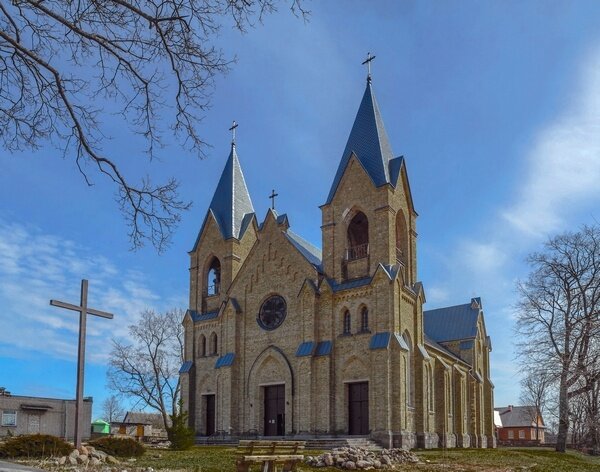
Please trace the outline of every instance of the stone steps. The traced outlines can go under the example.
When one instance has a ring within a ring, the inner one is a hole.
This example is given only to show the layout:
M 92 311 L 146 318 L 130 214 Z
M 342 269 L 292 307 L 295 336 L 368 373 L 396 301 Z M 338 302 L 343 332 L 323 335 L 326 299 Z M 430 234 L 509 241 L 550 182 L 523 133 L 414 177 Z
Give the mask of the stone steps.
M 322 438 L 306 439 L 306 449 L 332 449 L 342 447 L 356 447 L 365 448 L 371 450 L 381 450 L 382 448 L 372 440 L 367 437 L 357 437 L 335 438 Z
M 306 441 L 306 449 L 324 450 L 328 450 L 341 447 L 354 447 L 365 448 L 371 450 L 378 451 L 382 449 L 378 444 L 366 436 L 362 437 L 325 437 L 327 436 L 320 437 L 287 436 L 283 437 L 268 437 L 244 438 L 245 439 L 268 440 L 301 440 Z M 195 443 L 198 445 L 214 445 L 237 446 L 241 438 L 226 436 L 216 436 L 210 437 L 200 436 L 196 436 Z
M 239 439 L 232 437 L 216 437 L 196 436 L 195 441 L 195 445 L 216 445 L 237 447 L 239 443 Z

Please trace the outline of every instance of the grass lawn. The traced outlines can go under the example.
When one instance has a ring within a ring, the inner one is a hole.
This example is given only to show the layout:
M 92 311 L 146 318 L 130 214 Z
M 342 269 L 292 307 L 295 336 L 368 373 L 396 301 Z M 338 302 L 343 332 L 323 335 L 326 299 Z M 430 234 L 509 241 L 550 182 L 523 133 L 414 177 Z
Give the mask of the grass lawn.
M 525 470 L 535 472 L 600 472 L 600 458 L 587 456 L 574 452 L 559 454 L 547 448 L 502 448 L 494 450 L 467 449 L 415 451 L 422 463 L 399 467 L 394 470 L 403 471 L 440 472 L 477 472 L 488 471 L 503 472 Z M 188 451 L 149 450 L 136 462 L 135 467 L 151 467 L 155 469 L 165 469 L 204 472 L 228 472 L 235 471 L 235 448 L 216 446 L 197 446 Z M 331 472 L 341 470 L 332 468 L 313 468 L 302 464 L 298 470 L 305 472 L 314 471 Z M 306 451 L 305 455 L 317 455 L 320 451 Z

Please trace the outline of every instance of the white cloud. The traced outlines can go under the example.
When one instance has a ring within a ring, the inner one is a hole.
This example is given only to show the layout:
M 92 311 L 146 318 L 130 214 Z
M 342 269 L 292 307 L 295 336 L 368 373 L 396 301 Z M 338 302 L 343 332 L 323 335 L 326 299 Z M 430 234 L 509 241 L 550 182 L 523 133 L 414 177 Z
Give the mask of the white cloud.
M 506 259 L 505 246 L 495 241 L 478 242 L 478 241 L 469 240 L 464 242 L 460 245 L 459 252 L 462 260 L 462 264 L 468 269 L 470 273 L 480 276 L 486 276 L 492 274 L 496 274 L 502 267 Z
M 579 86 L 573 88 L 578 93 L 569 109 L 539 132 L 527 157 L 528 163 L 526 174 L 520 190 L 517 194 L 518 200 L 503 213 L 504 218 L 514 227 L 524 234 L 532 236 L 542 236 L 561 229 L 573 208 L 591 201 L 597 201 L 600 196 L 600 50 L 595 50 L 584 63 Z
M 436 306 L 444 303 L 449 300 L 450 292 L 446 287 L 438 286 L 432 286 L 427 288 L 426 295 L 427 301 L 429 305 L 427 306 Z
M 481 296 L 483 301 L 487 328 L 493 342 L 492 363 L 493 379 L 497 387 L 496 398 L 499 403 L 517 402 L 519 391 L 518 379 L 521 373 L 514 358 L 515 279 L 527 272 L 522 256 L 536 249 L 541 240 L 568 227 L 575 228 L 581 223 L 579 216 L 585 211 L 597 211 L 600 194 L 600 47 L 586 58 L 568 107 L 554 119 L 543 126 L 534 137 L 532 146 L 525 154 L 525 171 L 517 183 L 514 200 L 506 202 L 496 211 L 502 218 L 493 218 L 484 228 L 481 235 L 460 241 L 442 262 L 447 271 L 433 282 L 440 293 L 460 294 L 465 298 L 470 294 Z
M 79 286 L 81 277 L 90 279 L 90 303 L 96 308 L 114 313 L 116 318 L 109 320 L 88 316 L 87 347 L 87 360 L 94 362 L 105 362 L 110 348 L 109 340 L 114 336 L 125 337 L 129 325 L 133 323 L 140 312 L 146 308 L 165 309 L 158 295 L 150 288 L 144 284 L 142 275 L 134 271 L 119 271 L 112 262 L 104 257 L 91 254 L 91 250 L 54 235 L 45 234 L 38 229 L 0 220 L 0 300 L 4 308 L 0 314 L 0 353 L 15 357 L 30 354 L 72 359 L 76 358 L 78 325 L 78 313 L 49 306 L 49 300 L 53 298 L 76 304 L 79 300 Z

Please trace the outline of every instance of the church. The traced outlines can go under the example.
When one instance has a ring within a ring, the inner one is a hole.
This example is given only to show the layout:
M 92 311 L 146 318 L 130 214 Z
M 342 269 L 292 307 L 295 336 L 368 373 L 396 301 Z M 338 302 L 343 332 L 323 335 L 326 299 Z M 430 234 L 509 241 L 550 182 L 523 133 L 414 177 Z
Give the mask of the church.
M 365 437 L 385 447 L 424 448 L 447 447 L 495 447 L 493 415 L 493 385 L 490 378 L 489 353 L 493 347 L 486 331 L 481 298 L 472 298 L 463 304 L 423 312 L 427 292 L 417 276 L 417 214 L 410 189 L 406 158 L 394 156 L 374 93 L 370 75 L 331 188 L 321 208 L 322 249 L 315 247 L 292 230 L 289 217 L 270 209 L 262 219 L 255 213 L 234 142 L 190 256 L 190 304 L 183 321 L 185 332 L 185 360 L 180 370 L 183 405 L 197 436 L 210 436 L 219 430 L 236 437 L 334 438 Z

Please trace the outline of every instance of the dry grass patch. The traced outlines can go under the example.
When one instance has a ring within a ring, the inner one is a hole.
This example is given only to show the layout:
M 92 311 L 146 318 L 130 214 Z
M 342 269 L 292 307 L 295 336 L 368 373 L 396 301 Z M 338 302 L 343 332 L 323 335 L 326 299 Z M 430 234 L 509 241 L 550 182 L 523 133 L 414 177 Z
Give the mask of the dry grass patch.
M 559 454 L 549 449 L 543 448 L 520 449 L 503 448 L 495 450 L 467 449 L 415 451 L 421 460 L 420 464 L 400 466 L 392 470 L 401 471 L 438 472 L 506 472 L 520 471 L 543 472 L 600 472 L 600 458 L 587 456 L 576 452 L 570 452 L 566 454 Z M 196 472 L 230 472 L 235 470 L 235 447 L 209 446 L 197 446 L 187 451 L 149 450 L 135 463 L 136 467 L 151 467 L 157 470 L 172 470 Z M 341 470 L 334 468 L 313 468 L 305 464 L 298 467 L 298 472 L 332 472 Z M 305 455 L 317 455 L 323 451 L 306 450 Z

